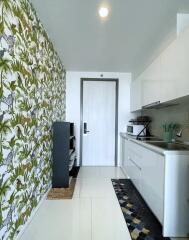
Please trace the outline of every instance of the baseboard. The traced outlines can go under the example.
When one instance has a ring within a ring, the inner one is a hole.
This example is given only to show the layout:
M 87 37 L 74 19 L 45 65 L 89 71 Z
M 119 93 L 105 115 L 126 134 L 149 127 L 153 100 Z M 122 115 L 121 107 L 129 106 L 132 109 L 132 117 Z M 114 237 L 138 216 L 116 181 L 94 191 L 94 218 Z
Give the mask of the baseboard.
M 40 201 L 36 207 L 33 211 L 31 215 L 28 219 L 27 221 L 17 236 L 15 240 L 19 240 L 24 233 L 27 228 L 33 219 L 39 209 L 42 205 L 46 199 L 48 194 L 52 187 L 51 185 Z

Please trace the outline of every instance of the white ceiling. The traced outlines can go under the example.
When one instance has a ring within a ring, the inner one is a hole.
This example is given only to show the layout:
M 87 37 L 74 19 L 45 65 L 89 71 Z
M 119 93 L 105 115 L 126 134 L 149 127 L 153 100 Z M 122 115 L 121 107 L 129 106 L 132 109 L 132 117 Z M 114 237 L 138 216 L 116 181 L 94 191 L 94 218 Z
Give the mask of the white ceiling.
M 185 13 L 189 12 L 189 0 L 105 0 L 31 0 L 38 13 L 38 14 L 57 50 L 67 70 L 74 71 L 95 71 L 128 72 L 139 73 L 162 49 L 166 47 L 171 40 L 176 36 L 176 16 L 177 12 Z M 106 21 L 102 21 L 98 15 L 98 9 L 101 4 L 110 6 L 111 11 L 110 16 Z

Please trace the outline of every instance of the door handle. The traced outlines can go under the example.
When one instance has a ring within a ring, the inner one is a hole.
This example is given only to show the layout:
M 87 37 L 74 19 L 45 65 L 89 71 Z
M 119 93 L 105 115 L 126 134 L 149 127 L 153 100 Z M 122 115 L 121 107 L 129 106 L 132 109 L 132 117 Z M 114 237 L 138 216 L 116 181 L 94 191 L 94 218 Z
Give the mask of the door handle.
M 87 130 L 87 124 L 88 123 L 84 122 L 84 134 L 86 134 L 90 132 L 90 131 Z

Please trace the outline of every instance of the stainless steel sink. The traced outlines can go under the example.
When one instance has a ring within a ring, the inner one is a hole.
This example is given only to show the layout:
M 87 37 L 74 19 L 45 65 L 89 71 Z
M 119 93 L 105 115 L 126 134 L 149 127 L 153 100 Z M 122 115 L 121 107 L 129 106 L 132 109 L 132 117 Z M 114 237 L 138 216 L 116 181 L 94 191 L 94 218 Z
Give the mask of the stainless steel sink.
M 167 150 L 183 151 L 189 151 L 189 146 L 184 144 L 177 143 L 173 143 L 159 142 L 148 142 L 148 144 L 156 146 L 164 149 Z

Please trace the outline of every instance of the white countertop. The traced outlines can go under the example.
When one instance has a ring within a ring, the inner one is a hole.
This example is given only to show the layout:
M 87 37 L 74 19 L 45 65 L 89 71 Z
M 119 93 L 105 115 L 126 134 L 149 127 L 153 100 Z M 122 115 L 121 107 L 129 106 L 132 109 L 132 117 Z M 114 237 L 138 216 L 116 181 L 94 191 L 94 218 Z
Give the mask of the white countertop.
M 126 133 L 121 132 L 120 135 L 121 137 L 133 142 L 142 146 L 146 148 L 162 155 L 189 155 L 189 150 L 166 150 L 157 146 L 156 146 L 149 144 L 149 141 L 141 141 L 136 139 L 136 137 L 129 135 Z

